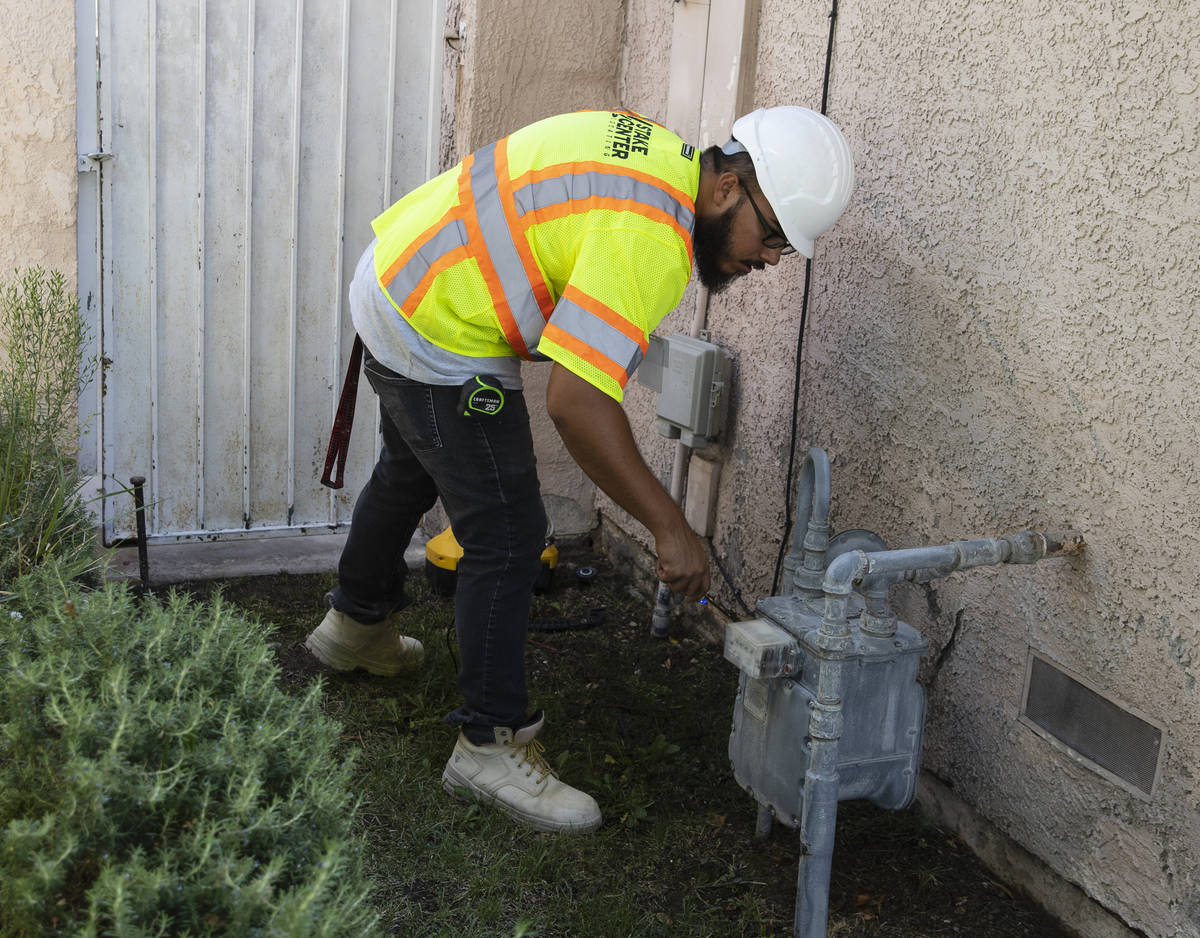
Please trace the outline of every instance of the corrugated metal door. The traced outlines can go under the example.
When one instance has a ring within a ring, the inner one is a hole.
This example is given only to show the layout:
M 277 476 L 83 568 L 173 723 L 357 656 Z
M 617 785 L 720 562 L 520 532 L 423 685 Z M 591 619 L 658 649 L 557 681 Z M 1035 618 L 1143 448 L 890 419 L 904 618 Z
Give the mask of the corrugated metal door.
M 97 216 L 95 284 L 85 283 L 90 263 L 81 257 L 81 294 L 94 319 L 103 366 L 91 436 L 105 492 L 120 491 L 134 475 L 146 477 L 150 536 L 162 540 L 326 531 L 346 521 L 373 459 L 377 424 L 365 380 L 344 490 L 334 493 L 318 484 L 327 440 L 353 333 L 344 296 L 358 256 L 370 239 L 370 218 L 432 173 L 437 151 L 445 0 L 80 0 L 81 65 L 87 62 L 88 13 L 94 23 L 98 157 L 81 158 L 81 170 L 95 170 L 95 210 L 80 217 Z M 106 541 L 128 536 L 134 530 L 129 498 L 119 495 L 101 501 Z

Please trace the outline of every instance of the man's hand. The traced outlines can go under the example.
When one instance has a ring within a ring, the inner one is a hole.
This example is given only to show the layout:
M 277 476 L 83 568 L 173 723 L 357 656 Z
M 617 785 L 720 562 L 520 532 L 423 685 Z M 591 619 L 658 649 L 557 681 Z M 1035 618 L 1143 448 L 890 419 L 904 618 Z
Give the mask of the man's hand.
M 657 570 L 658 578 L 674 592 L 692 599 L 700 599 L 707 593 L 710 581 L 708 553 L 700 539 L 685 522 L 682 529 L 656 536 Z
M 673 591 L 697 600 L 707 592 L 709 585 L 709 556 L 700 538 L 692 531 L 680 509 L 650 471 L 638 451 L 623 408 L 617 401 L 555 362 L 547 388 L 547 410 L 573 459 L 608 496 L 647 527 L 655 540 L 659 576 Z

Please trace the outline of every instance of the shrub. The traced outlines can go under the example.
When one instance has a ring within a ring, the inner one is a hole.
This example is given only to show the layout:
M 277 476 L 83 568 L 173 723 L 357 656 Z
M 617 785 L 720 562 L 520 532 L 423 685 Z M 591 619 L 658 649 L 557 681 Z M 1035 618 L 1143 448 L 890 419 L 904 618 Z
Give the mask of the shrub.
M 87 330 L 78 314 L 78 298 L 67 290 L 61 273 L 31 268 L 0 289 L 0 334 L 7 340 L 0 362 L 0 585 L 7 584 L 52 555 L 72 564 L 79 576 L 93 565 L 94 525 L 79 497 L 80 480 L 74 460 L 77 441 L 76 395 L 94 371 L 94 359 L 80 364 Z
M 15 579 L 50 558 L 56 558 L 72 579 L 93 580 L 100 564 L 96 554 L 95 521 L 80 495 L 81 483 L 73 467 L 55 463 L 36 464 L 15 493 L 12 502 L 0 516 L 0 589 L 7 589 Z M 4 433 L 3 420 L 0 416 L 0 434 Z
M 354 802 L 349 790 L 350 765 L 338 755 L 339 726 L 319 711 L 319 685 L 297 700 L 276 687 L 277 671 L 261 625 L 238 617 L 218 598 L 205 607 L 173 594 L 164 604 L 138 600 L 121 585 L 90 593 L 69 582 L 58 565 L 50 562 L 18 581 L 13 599 L 0 607 L 0 935 L 159 936 L 210 935 L 321 936 L 373 934 L 358 842 L 350 836 Z

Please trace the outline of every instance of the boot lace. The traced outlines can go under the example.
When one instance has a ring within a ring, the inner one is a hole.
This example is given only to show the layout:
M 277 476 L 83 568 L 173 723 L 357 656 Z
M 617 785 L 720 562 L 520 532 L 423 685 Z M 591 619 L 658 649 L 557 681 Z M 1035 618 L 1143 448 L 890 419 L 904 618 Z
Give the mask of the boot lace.
M 538 783 L 553 775 L 553 771 L 545 757 L 545 748 L 536 738 L 526 744 L 521 751 L 520 764 L 528 767 L 526 773 L 526 777 L 530 777 L 534 771 L 538 772 Z

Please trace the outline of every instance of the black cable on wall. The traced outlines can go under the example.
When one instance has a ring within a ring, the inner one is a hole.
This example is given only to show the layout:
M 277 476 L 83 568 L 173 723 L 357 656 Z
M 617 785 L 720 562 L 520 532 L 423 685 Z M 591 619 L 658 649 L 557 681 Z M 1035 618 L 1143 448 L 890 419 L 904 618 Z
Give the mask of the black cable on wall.
M 782 564 L 788 549 L 793 523 L 792 488 L 797 437 L 797 426 L 803 343 L 807 320 L 812 263 L 811 259 L 806 259 L 800 321 L 796 346 L 790 440 L 787 471 L 784 490 L 785 521 L 771 586 L 771 595 L 777 595 Z M 833 0 L 829 16 L 829 26 L 820 111 L 823 115 L 827 113 L 832 57 L 838 4 L 837 0 Z

